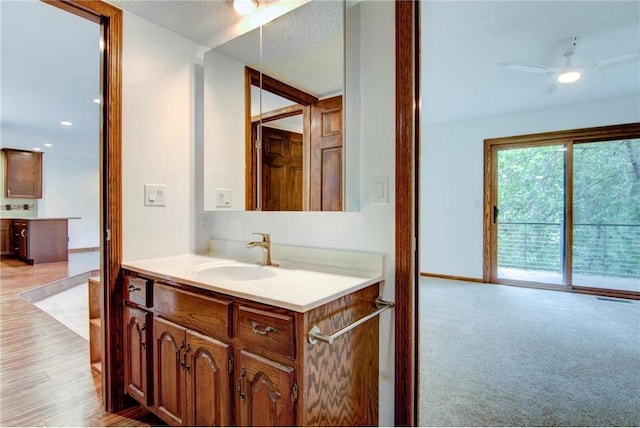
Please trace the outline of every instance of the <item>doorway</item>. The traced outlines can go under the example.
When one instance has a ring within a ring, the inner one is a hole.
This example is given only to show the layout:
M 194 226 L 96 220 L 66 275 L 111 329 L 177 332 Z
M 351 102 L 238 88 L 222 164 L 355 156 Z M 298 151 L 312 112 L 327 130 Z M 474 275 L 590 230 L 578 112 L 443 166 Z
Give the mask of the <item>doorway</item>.
M 485 258 L 486 282 L 535 286 L 636 298 L 640 297 L 640 137 L 637 124 L 632 124 L 498 139 L 485 140 L 485 202 L 485 242 L 489 243 Z

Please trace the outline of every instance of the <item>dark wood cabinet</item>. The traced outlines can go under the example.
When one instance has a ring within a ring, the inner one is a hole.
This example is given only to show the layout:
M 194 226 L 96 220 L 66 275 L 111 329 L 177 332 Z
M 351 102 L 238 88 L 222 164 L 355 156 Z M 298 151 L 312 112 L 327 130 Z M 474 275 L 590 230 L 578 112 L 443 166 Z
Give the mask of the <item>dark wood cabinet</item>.
M 13 254 L 14 239 L 12 231 L 13 220 L 2 219 L 0 222 L 1 225 L 0 230 L 0 255 L 9 255 Z
M 11 240 L 12 248 L 11 254 L 16 257 L 30 264 L 68 261 L 68 219 L 22 219 L 24 220 L 13 219 L 11 222 L 11 232 L 13 236 Z
M 369 320 L 330 345 L 322 343 L 310 344 L 306 336 L 311 326 L 318 326 L 322 331 L 331 332 L 345 327 L 375 310 L 375 301 L 379 291 L 377 283 L 304 313 L 297 312 L 218 293 L 125 270 L 123 284 L 125 292 L 125 360 L 129 366 L 126 382 L 128 393 L 172 426 L 289 426 L 378 425 L 378 393 L 379 331 L 377 319 Z M 146 352 L 151 347 L 152 357 L 145 374 L 153 385 L 153 397 L 139 393 L 145 383 L 142 375 L 144 360 L 141 356 L 145 351 L 143 331 L 151 322 L 153 326 L 152 340 L 146 344 Z M 139 310 L 134 310 L 132 300 L 138 301 Z M 154 317 L 150 322 L 146 310 Z
M 5 194 L 5 198 L 36 199 L 42 198 L 42 153 L 22 150 L 10 149 L 2 149 L 4 154 Z

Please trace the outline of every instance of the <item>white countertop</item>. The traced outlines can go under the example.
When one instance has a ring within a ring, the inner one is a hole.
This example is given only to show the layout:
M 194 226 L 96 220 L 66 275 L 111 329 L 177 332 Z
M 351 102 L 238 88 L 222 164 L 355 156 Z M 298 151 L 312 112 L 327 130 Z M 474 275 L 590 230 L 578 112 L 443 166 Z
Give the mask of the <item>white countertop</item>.
M 382 268 L 379 272 L 349 269 L 349 267 L 314 266 L 307 269 L 296 263 L 282 263 L 282 267 L 257 267 L 253 264 L 240 262 L 236 260 L 206 255 L 186 254 L 175 256 L 126 262 L 121 267 L 136 272 L 217 292 L 299 312 L 305 312 L 341 297 L 383 280 Z M 209 278 L 208 269 L 222 266 L 234 266 L 260 269 L 265 278 L 250 280 L 242 280 Z

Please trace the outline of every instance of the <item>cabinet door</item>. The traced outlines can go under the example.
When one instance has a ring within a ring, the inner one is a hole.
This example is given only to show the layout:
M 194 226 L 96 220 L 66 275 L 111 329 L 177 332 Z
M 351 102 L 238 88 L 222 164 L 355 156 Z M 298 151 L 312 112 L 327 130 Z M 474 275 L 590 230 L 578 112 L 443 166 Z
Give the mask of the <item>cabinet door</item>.
M 124 308 L 125 336 L 124 346 L 125 366 L 124 374 L 125 378 L 125 389 L 131 396 L 141 403 L 146 405 L 150 404 L 150 394 L 148 370 L 151 345 L 148 332 L 152 329 L 152 315 L 146 311 L 126 305 Z
M 5 161 L 5 174 L 6 180 L 5 187 L 5 197 L 10 198 L 26 198 L 33 199 L 42 198 L 42 153 L 28 151 L 4 149 Z
M 0 255 L 9 255 L 13 253 L 13 245 L 12 222 L 11 220 L 1 219 L 0 236 Z
M 16 256 L 25 260 L 29 259 L 29 222 L 14 222 L 14 226 L 13 230 L 16 244 L 15 251 Z
M 178 426 L 186 424 L 186 402 L 185 371 L 182 367 L 182 358 L 185 347 L 186 329 L 156 316 L 153 323 L 154 327 L 154 406 L 157 410 L 157 414 L 166 422 L 172 425 Z
M 294 369 L 245 351 L 240 351 L 237 356 L 238 378 L 238 399 L 240 426 L 290 426 L 295 425 L 295 402 L 297 398 L 297 388 L 294 377 Z
M 187 335 L 187 347 L 185 351 L 188 356 L 185 368 L 187 375 L 187 405 L 189 416 L 187 421 L 189 426 L 227 426 L 231 424 L 231 395 L 230 391 L 231 385 L 229 377 L 230 365 L 230 350 L 228 345 L 204 335 L 188 330 Z

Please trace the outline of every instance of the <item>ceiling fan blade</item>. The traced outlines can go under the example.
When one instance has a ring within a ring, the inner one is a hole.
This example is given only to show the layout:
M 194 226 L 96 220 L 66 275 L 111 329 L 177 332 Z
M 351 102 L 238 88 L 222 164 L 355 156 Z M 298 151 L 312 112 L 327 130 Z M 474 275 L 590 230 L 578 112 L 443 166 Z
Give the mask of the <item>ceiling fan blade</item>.
M 499 62 L 498 64 L 505 67 L 513 70 L 534 73 L 543 74 L 552 73 L 558 70 L 556 68 L 540 65 L 523 63 L 515 62 Z
M 636 60 L 640 59 L 640 50 L 633 50 L 624 53 L 604 58 L 596 62 L 595 63 L 593 68 L 600 68 L 618 64 L 625 62 Z

